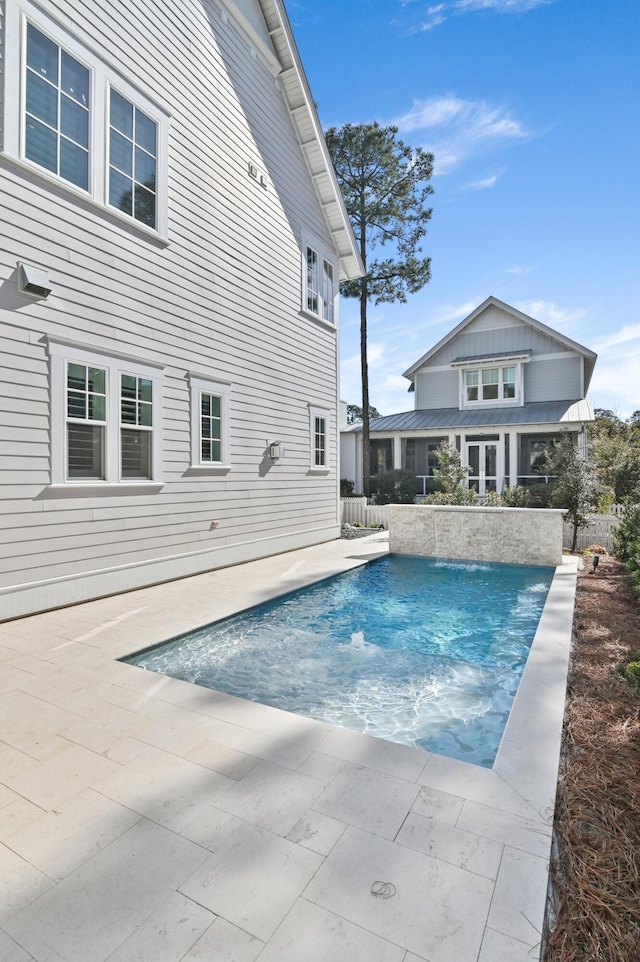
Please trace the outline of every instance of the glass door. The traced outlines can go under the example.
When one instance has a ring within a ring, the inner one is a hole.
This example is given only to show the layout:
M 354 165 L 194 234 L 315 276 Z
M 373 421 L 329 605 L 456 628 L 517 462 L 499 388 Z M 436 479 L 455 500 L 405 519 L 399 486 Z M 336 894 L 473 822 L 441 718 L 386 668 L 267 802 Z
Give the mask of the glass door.
M 497 476 L 498 472 L 497 457 L 497 442 L 490 442 L 479 441 L 467 443 L 467 463 L 471 469 L 468 478 L 468 484 L 470 488 L 475 488 L 479 495 L 484 495 L 488 492 L 497 490 Z

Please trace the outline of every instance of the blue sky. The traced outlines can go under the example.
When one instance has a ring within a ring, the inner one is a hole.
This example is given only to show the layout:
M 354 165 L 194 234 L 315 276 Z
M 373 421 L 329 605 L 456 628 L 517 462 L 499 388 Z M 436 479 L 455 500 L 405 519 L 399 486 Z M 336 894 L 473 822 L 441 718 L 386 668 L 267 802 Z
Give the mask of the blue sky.
M 370 401 L 385 415 L 413 407 L 402 373 L 490 293 L 599 353 L 589 395 L 595 407 L 611 408 L 624 418 L 640 407 L 640 0 L 315 0 L 287 0 L 288 13 L 323 127 L 375 121 L 396 124 L 405 143 L 435 152 L 433 215 L 423 249 L 432 259 L 432 281 L 404 305 L 369 307 Z M 358 303 L 341 301 L 341 391 L 344 401 L 360 403 Z

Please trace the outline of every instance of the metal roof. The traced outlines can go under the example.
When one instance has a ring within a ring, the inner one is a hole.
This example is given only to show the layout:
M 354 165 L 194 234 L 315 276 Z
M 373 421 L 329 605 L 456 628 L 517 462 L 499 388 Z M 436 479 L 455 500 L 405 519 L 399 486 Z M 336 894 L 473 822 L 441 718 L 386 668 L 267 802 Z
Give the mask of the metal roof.
M 450 365 L 460 365 L 483 361 L 487 362 L 495 360 L 503 360 L 507 358 L 519 359 L 530 358 L 534 352 L 530 349 L 523 350 L 499 352 L 489 354 L 457 357 L 450 361 Z
M 589 400 L 584 399 L 575 401 L 559 401 L 531 402 L 523 406 L 499 408 L 483 408 L 471 410 L 460 410 L 456 408 L 418 410 L 372 419 L 370 423 L 370 433 L 402 431 L 415 431 L 537 424 L 546 425 L 574 423 L 581 423 L 594 420 L 593 408 Z M 349 427 L 350 432 L 362 432 L 362 424 Z

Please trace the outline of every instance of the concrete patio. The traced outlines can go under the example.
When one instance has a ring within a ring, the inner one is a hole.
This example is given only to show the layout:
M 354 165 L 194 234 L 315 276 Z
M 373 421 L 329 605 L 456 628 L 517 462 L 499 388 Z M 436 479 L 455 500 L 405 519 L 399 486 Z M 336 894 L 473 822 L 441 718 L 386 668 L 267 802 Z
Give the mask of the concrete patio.
M 576 560 L 569 559 L 558 569 L 493 771 L 227 696 L 117 662 L 117 658 L 365 561 L 387 550 L 384 533 L 356 541 L 339 541 L 0 625 L 0 950 L 1 962 L 460 962 L 529 962 L 539 957 L 575 586 Z

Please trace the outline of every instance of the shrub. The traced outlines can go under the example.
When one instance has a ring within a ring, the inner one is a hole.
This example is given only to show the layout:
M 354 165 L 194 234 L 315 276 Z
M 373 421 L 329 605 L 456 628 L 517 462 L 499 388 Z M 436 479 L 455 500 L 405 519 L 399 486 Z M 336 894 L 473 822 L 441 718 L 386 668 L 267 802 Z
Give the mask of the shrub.
M 476 489 L 459 486 L 450 491 L 438 491 L 426 496 L 421 503 L 427 505 L 456 505 L 454 506 L 476 505 L 478 501 Z
M 371 477 L 370 486 L 372 499 L 377 505 L 396 504 L 411 504 L 415 503 L 416 485 L 416 479 L 413 472 L 396 469 L 378 473 Z
M 640 541 L 640 507 L 627 504 L 624 510 L 619 524 L 613 534 L 614 554 L 622 561 L 626 563 L 638 552 L 637 546 Z
M 502 496 L 498 492 L 494 491 L 488 491 L 484 499 L 485 506 L 490 507 L 500 507 L 504 506 L 504 501 Z
M 503 492 L 502 499 L 505 506 L 510 507 L 529 507 L 531 504 L 531 495 L 527 487 L 519 486 L 510 487 L 506 486 Z
M 343 477 L 340 481 L 340 497 L 344 498 L 353 496 L 354 486 L 354 482 Z

